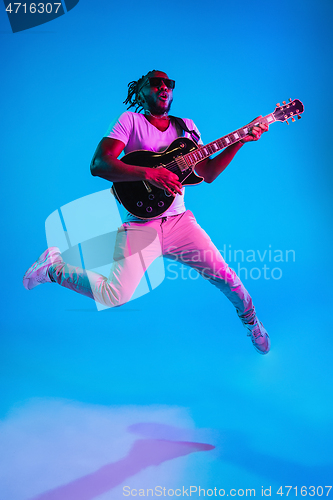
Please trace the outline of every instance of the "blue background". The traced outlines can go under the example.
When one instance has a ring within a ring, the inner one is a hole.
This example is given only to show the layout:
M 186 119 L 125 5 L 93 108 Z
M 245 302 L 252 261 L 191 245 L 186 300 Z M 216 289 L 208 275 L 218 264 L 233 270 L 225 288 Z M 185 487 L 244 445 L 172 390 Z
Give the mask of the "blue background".
M 332 208 L 331 112 L 332 106 L 332 35 L 333 5 L 331 1 L 221 2 L 217 0 L 143 3 L 81 0 L 73 10 L 53 22 L 13 35 L 3 7 L 1 16 L 2 118 L 2 242 L 1 387 L 2 499 L 24 500 L 88 474 L 126 455 L 128 425 L 149 422 L 170 427 L 156 437 L 173 439 L 172 429 L 180 429 L 176 439 L 203 442 L 215 446 L 215 450 L 192 454 L 150 468 L 149 479 L 138 474 L 131 479 L 132 488 L 196 484 L 208 488 L 255 488 L 258 497 L 262 488 L 272 486 L 272 497 L 281 485 L 332 485 L 332 300 L 331 296 Z M 167 268 L 165 281 L 152 292 L 118 309 L 98 312 L 93 301 L 51 284 L 27 293 L 22 284 L 23 273 L 46 247 L 44 223 L 51 212 L 72 201 L 108 187 L 107 181 L 90 176 L 89 165 L 94 149 L 113 119 L 123 111 L 128 83 L 155 67 L 176 80 L 172 113 L 194 119 L 206 143 L 228 133 L 259 115 L 273 112 L 277 102 L 298 97 L 305 105 L 303 119 L 291 125 L 275 123 L 259 142 L 245 145 L 217 182 L 186 189 L 186 204 L 219 248 L 245 251 L 295 250 L 295 261 L 240 263 L 245 268 L 279 267 L 283 273 L 281 279 L 269 278 L 243 279 L 254 300 L 258 314 L 272 337 L 272 351 L 267 357 L 257 356 L 229 302 L 205 281 L 192 279 L 188 272 L 174 280 Z M 122 499 L 122 485 L 104 492 L 97 498 Z M 96 448 L 80 447 L 89 434 Z M 116 420 L 120 430 L 117 436 L 108 434 Z M 94 439 L 95 428 L 103 429 L 104 439 Z

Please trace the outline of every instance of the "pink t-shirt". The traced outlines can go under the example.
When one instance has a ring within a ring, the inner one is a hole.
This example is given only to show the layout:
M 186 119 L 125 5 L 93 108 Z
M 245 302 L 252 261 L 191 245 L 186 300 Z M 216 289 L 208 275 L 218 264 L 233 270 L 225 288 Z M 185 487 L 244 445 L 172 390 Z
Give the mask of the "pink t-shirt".
M 125 144 L 124 153 L 126 154 L 138 150 L 146 150 L 160 152 L 166 149 L 176 138 L 184 135 L 184 133 L 176 124 L 172 118 L 171 119 L 168 129 L 163 132 L 159 130 L 147 120 L 144 114 L 127 111 L 120 116 L 117 121 L 112 123 L 109 128 L 106 136 L 121 141 Z M 182 188 L 183 195 L 177 194 L 172 204 L 169 208 L 161 217 L 176 215 L 185 212 L 184 197 L 185 188 Z M 188 119 L 183 119 L 189 130 L 195 130 L 200 135 L 199 131 L 192 120 Z M 190 134 L 185 131 L 185 137 L 191 138 Z M 134 219 L 129 213 L 127 219 Z M 201 139 L 198 144 L 202 144 Z

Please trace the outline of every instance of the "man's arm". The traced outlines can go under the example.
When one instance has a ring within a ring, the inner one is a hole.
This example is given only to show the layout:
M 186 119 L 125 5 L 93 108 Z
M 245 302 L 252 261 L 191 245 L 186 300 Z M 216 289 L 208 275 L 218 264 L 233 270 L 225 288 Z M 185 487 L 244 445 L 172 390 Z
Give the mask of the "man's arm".
M 259 126 L 252 127 L 250 134 L 242 139 L 242 140 L 230 146 L 225 149 L 218 155 L 212 159 L 207 159 L 197 164 L 195 169 L 196 173 L 204 178 L 205 182 L 210 183 L 214 181 L 225 169 L 233 159 L 235 155 L 243 145 L 244 143 L 258 140 L 261 136 L 262 133 L 268 130 L 268 125 L 264 124 L 259 124 Z
M 145 180 L 158 187 L 166 190 L 173 195 L 176 193 L 182 194 L 182 186 L 177 175 L 164 168 L 151 168 L 125 164 L 118 158 L 125 146 L 123 142 L 109 137 L 104 137 L 99 144 L 93 157 L 90 167 L 92 175 L 97 176 L 112 182 L 121 182 Z

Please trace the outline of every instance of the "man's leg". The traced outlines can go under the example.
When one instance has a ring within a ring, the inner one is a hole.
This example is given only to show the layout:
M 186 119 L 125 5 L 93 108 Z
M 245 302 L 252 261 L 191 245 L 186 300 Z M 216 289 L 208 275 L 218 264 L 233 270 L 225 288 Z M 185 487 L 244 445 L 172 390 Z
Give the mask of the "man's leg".
M 179 220 L 178 225 L 174 224 L 173 230 L 168 232 L 165 228 L 163 244 L 165 256 L 194 268 L 206 279 L 216 286 L 229 299 L 236 309 L 236 311 L 243 324 L 247 329 L 258 352 L 265 353 L 269 351 L 269 344 L 268 335 L 261 323 L 257 320 L 255 309 L 250 295 L 234 271 L 227 265 L 222 256 L 207 234 L 197 223 L 192 213 L 188 210 Z
M 62 260 L 60 252 L 49 249 L 49 257 L 45 251 L 38 261 L 31 266 L 25 275 L 23 282 L 26 289 L 31 289 L 39 284 L 52 281 L 76 292 L 91 298 L 108 307 L 119 306 L 130 300 L 144 273 L 152 262 L 162 253 L 158 231 L 160 225 L 155 221 L 145 223 L 126 223 L 122 225 L 118 232 L 115 245 L 113 262 L 109 279 L 101 275 L 66 263 Z

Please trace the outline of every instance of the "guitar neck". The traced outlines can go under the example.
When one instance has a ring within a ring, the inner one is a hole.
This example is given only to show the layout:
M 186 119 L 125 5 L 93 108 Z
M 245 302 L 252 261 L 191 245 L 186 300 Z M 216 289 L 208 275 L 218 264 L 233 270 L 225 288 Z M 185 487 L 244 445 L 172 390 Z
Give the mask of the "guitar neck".
M 263 123 L 270 124 L 277 120 L 276 119 L 273 113 L 272 113 L 258 119 L 254 121 L 249 124 L 206 145 L 201 146 L 197 149 L 183 156 L 188 166 L 188 167 L 192 167 L 201 161 L 209 157 L 213 154 L 233 144 L 238 142 L 242 139 L 249 134 L 250 127 Z

